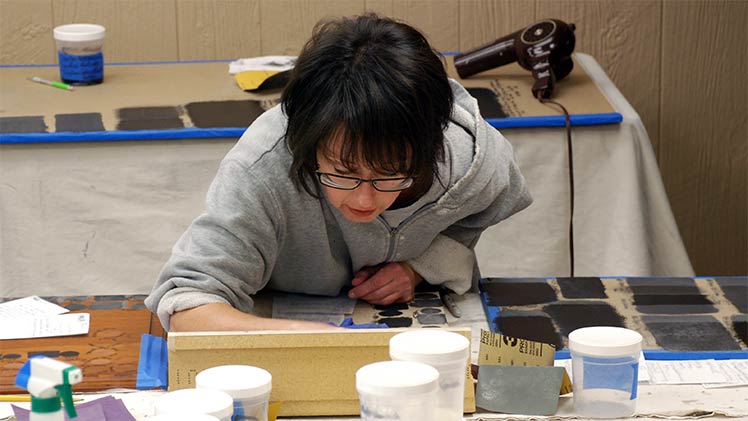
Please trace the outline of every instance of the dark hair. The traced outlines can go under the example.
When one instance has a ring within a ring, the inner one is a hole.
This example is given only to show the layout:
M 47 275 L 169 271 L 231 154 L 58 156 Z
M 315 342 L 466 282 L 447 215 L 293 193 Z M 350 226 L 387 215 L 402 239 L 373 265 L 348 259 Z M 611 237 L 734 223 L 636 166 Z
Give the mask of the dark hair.
M 411 26 L 372 14 L 357 17 L 318 22 L 314 29 L 313 35 L 301 52 L 282 95 L 282 107 L 289 120 L 285 136 L 294 159 L 289 173 L 295 184 L 316 197 L 319 193 L 317 185 L 313 192 L 308 182 L 315 176 L 317 148 L 326 149 L 337 134 L 343 137 L 340 160 L 349 169 L 360 157 L 369 168 L 378 171 L 430 177 L 437 176 L 437 163 L 444 158 L 443 132 L 448 123 L 452 108 L 453 97 L 444 67 L 437 52 L 432 49 L 423 35 Z

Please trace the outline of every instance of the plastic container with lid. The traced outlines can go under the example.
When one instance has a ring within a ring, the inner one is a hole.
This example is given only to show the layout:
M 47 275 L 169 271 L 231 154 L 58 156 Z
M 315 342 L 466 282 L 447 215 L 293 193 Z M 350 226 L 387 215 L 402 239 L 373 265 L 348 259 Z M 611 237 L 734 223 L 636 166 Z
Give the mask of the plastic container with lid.
M 360 368 L 356 373 L 356 385 L 360 402 L 360 415 L 362 421 L 413 421 L 434 420 L 439 374 L 435 368 L 423 363 L 400 361 L 384 361 L 370 364 Z
M 634 415 L 637 393 L 639 357 L 641 352 L 642 336 L 635 331 L 618 327 L 598 326 L 577 329 L 569 334 L 569 348 L 572 360 L 573 386 L 573 399 L 575 412 L 585 416 L 600 418 L 614 418 Z
M 200 389 L 211 389 L 223 391 L 231 396 L 233 400 L 233 415 L 235 419 L 247 419 L 259 421 L 267 421 L 268 413 L 268 405 L 272 384 L 272 377 L 269 372 L 261 368 L 243 365 L 226 365 L 206 369 L 197 374 L 195 379 L 196 387 Z
M 101 83 L 103 79 L 104 68 L 103 49 L 106 30 L 102 25 L 81 23 L 61 25 L 54 28 L 53 32 L 57 47 L 60 76 L 63 82 L 74 85 L 89 85 Z
M 173 415 L 192 416 L 198 414 L 210 415 L 222 421 L 231 421 L 233 412 L 233 399 L 226 393 L 218 390 L 208 389 L 183 389 L 169 392 L 156 399 L 155 404 L 155 415 Z
M 390 357 L 394 360 L 419 362 L 433 366 L 440 373 L 436 412 L 434 419 L 438 421 L 454 421 L 463 419 L 464 404 L 465 381 L 467 374 L 467 364 L 470 352 L 470 341 L 465 337 L 459 334 L 439 329 L 418 329 L 397 334 L 390 339 L 389 348 Z

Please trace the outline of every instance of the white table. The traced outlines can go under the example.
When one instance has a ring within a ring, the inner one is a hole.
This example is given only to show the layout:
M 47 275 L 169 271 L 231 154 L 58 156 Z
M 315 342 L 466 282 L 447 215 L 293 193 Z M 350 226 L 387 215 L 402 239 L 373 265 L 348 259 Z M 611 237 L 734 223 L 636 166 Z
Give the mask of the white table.
M 574 127 L 572 131 L 575 190 L 574 229 L 575 276 L 690 276 L 694 273 L 674 219 L 649 138 L 640 118 L 592 57 L 584 54 L 576 54 L 577 62 L 583 66 L 613 106 L 623 117 L 623 123 L 612 125 Z M 569 276 L 569 187 L 567 143 L 564 128 L 501 129 L 512 145 L 535 201 L 530 207 L 485 232 L 476 248 L 483 277 L 528 277 Z
M 190 222 L 203 211 L 205 193 L 222 157 L 235 144 L 235 139 L 205 139 L 197 140 L 134 141 L 0 145 L 0 297 L 79 295 L 148 294 L 172 246 Z M 576 57 L 625 119 L 621 124 L 573 128 L 576 189 L 575 232 L 576 275 L 602 276 L 690 276 L 694 274 L 681 240 L 661 180 L 649 139 L 638 116 L 591 57 L 581 54 Z M 529 208 L 486 231 L 476 249 L 483 276 L 568 276 L 568 192 L 566 146 L 563 128 L 502 129 L 512 144 L 535 201 Z M 239 95 L 232 86 L 224 86 L 221 95 Z M 119 71 L 125 81 L 124 68 L 112 69 L 112 81 Z M 40 91 L 47 95 L 62 93 L 51 89 Z

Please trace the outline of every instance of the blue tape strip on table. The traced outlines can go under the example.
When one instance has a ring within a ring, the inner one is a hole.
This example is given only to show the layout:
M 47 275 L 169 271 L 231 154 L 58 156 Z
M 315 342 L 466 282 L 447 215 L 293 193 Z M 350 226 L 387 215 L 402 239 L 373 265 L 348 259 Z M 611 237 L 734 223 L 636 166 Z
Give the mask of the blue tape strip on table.
M 24 144 L 47 143 L 82 142 L 183 139 L 206 138 L 239 138 L 247 128 L 245 127 L 205 128 L 188 127 L 180 129 L 156 130 L 122 130 L 90 132 L 12 133 L 0 134 L 0 144 Z M 566 119 L 562 116 L 527 116 L 525 117 L 510 117 L 498 119 L 486 119 L 494 128 L 552 127 L 563 127 Z M 618 113 L 602 113 L 600 114 L 579 114 L 570 116 L 570 122 L 572 126 L 582 126 L 621 123 L 622 115 Z
M 194 128 L 188 128 L 164 130 L 136 130 L 128 131 L 124 130 L 91 132 L 28 133 L 10 133 L 0 134 L 0 144 L 23 144 L 46 143 L 85 142 L 120 141 L 155 140 L 209 138 L 239 138 L 247 128 L 230 128 L 212 128 L 208 129 Z
M 166 388 L 168 384 L 168 360 L 167 343 L 164 338 L 142 333 L 141 340 L 141 344 L 136 385 L 136 389 L 144 390 L 142 389 Z
M 565 126 L 565 117 L 561 115 L 556 115 L 552 116 L 527 116 L 519 117 L 489 118 L 485 120 L 495 128 L 548 127 L 561 127 Z M 579 126 L 609 124 L 614 124 L 622 122 L 622 114 L 613 112 L 615 113 L 583 114 L 576 114 L 570 115 L 570 124 L 573 126 Z

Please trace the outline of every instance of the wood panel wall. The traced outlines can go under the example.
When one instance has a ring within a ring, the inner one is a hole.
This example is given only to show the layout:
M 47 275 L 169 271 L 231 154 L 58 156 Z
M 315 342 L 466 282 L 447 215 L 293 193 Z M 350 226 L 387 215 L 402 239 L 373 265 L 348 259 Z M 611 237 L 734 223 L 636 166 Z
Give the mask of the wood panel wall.
M 95 22 L 107 26 L 106 59 L 111 62 L 229 59 L 271 54 L 297 54 L 319 18 L 355 14 L 370 10 L 406 21 L 425 32 L 435 47 L 442 51 L 458 51 L 474 47 L 548 16 L 577 24 L 577 50 L 594 56 L 640 115 L 650 135 L 675 216 L 696 272 L 702 275 L 748 275 L 748 43 L 748 0 L 0 0 L 0 64 L 45 64 L 57 61 L 51 30 L 56 25 L 74 22 Z

